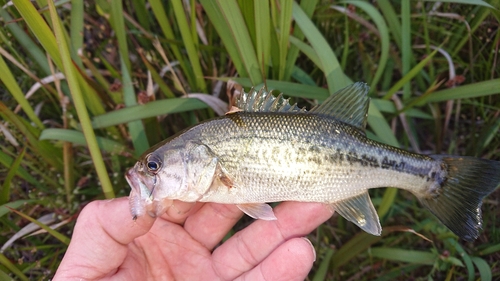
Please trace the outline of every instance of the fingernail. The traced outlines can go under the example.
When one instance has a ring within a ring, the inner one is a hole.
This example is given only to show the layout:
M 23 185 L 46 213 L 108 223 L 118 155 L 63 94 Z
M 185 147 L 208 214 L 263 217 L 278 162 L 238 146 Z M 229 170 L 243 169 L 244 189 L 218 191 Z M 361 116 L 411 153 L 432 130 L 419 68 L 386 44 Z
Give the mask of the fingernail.
M 306 237 L 302 237 L 302 239 L 303 239 L 308 242 L 308 243 L 311 247 L 314 257 L 313 263 L 314 262 L 316 261 L 316 252 L 314 246 L 311 241 L 307 238 Z

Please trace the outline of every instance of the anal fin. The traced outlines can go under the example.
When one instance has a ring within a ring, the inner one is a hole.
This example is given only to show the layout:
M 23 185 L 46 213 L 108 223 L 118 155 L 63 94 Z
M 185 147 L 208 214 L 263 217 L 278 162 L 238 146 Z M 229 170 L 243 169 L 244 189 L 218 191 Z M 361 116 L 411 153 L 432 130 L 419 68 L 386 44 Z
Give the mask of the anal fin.
M 275 216 L 271 206 L 265 203 L 249 203 L 247 204 L 240 204 L 236 205 L 239 209 L 249 216 L 255 219 L 270 220 L 278 220 Z
M 349 198 L 345 200 L 337 202 L 331 204 L 334 209 L 338 213 L 346 219 L 354 223 L 362 229 L 368 233 L 373 235 L 380 236 L 382 228 L 380 224 L 378 215 L 373 205 L 369 196 L 368 191 L 354 197 Z

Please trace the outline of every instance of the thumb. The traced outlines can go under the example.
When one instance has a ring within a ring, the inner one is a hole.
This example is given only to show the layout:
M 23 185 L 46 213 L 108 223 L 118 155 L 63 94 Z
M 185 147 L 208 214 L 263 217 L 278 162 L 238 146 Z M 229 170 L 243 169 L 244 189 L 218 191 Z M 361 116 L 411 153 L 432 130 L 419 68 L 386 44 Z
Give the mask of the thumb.
M 155 219 L 147 215 L 139 217 L 134 221 L 130 213 L 127 198 L 118 198 L 118 199 L 95 201 L 88 204 L 82 211 L 77 220 L 71 242 L 55 276 L 54 280 L 65 280 L 69 278 L 80 278 L 84 276 L 89 279 L 100 278 L 114 272 L 123 263 L 128 251 L 127 245 L 135 239 L 147 233 L 153 225 Z

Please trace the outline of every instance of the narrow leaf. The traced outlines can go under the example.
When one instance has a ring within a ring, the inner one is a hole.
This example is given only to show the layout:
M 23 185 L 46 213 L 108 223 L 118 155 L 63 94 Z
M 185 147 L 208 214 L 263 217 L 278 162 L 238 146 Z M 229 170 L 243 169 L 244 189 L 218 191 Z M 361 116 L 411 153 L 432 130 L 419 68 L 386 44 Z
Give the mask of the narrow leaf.
M 35 179 L 27 170 L 20 166 L 17 170 L 17 175 L 25 180 L 31 184 L 35 185 L 35 186 L 39 187 L 41 186 L 38 180 Z M 0 152 L 0 164 L 1 164 L 7 168 L 12 166 L 14 162 L 14 160 L 8 155 L 1 151 Z
M 352 238 L 346 243 L 336 252 L 334 254 L 332 258 L 332 263 L 334 268 L 338 268 L 350 262 L 354 258 L 361 253 L 365 251 L 372 245 L 382 239 L 382 236 L 374 236 L 364 232 L 360 232 Z M 383 233 L 388 230 L 384 229 Z
M 5 62 L 2 56 L 0 56 L 0 72 L 3 75 L 0 75 L 0 79 L 7 89 L 16 100 L 19 104 L 30 120 L 35 123 L 38 128 L 43 129 L 44 126 L 36 114 L 35 114 L 33 109 L 25 97 L 12 73 Z
M 292 4 L 295 1 L 283 0 L 280 2 L 279 25 L 279 30 L 277 31 L 279 48 L 279 65 L 277 66 L 279 69 L 279 73 L 278 80 L 283 80 L 285 76 L 286 68 L 285 70 L 286 65 L 286 61 L 289 41 L 291 24 L 292 14 Z
M 28 200 L 19 200 L 7 203 L 3 205 L 0 205 L 0 217 L 2 217 L 7 214 L 11 212 L 12 209 L 17 209 L 30 203 L 34 203 L 38 201 L 39 200 L 30 199 Z
M 10 261 L 3 253 L 0 253 L 0 264 L 2 264 L 4 266 L 11 272 L 15 275 L 21 280 L 26 281 L 30 280 L 29 279 L 26 275 L 23 274 L 21 270 L 20 270 L 12 263 Z
M 270 34 L 271 30 L 270 11 L 270 5 L 269 0 L 257 0 L 253 1 L 254 7 L 255 27 L 256 47 L 256 53 L 259 64 L 259 66 L 263 67 L 263 71 L 264 77 L 267 77 L 267 72 L 270 65 L 271 39 Z
M 40 43 L 49 54 L 54 61 L 58 68 L 63 69 L 61 58 L 55 37 L 47 23 L 38 12 L 30 1 L 18 0 L 14 0 L 12 1 L 18 10 L 24 20 L 28 25 L 35 35 Z
M 25 214 L 14 209 L 9 209 L 13 212 L 24 218 L 37 225 L 46 231 L 55 238 L 57 239 L 66 245 L 69 245 L 70 241 L 70 238 L 53 229 L 48 226 L 29 216 Z
M 89 150 L 98 176 L 102 186 L 104 194 L 108 198 L 114 198 L 114 192 L 100 151 L 96 139 L 84 101 L 81 90 L 78 83 L 77 73 L 74 70 L 68 47 L 64 38 L 64 34 L 62 26 L 53 2 L 49 0 L 48 4 L 50 13 L 53 23 L 55 33 L 58 40 L 60 56 L 62 60 L 64 72 L 69 86 L 76 110 L 87 142 L 89 146 Z
M 12 165 L 9 169 L 2 185 L 2 189 L 0 193 L 0 204 L 4 204 L 9 201 L 10 198 L 11 182 L 14 177 L 18 172 L 19 167 L 22 160 L 26 151 L 25 147 L 16 158 Z
M 123 16 L 123 10 L 122 1 L 111 1 L 111 23 L 116 33 L 119 49 L 121 72 L 122 70 L 122 80 L 124 100 L 126 106 L 133 106 L 137 105 L 136 97 L 130 72 L 131 68 L 130 64 L 128 47 L 126 38 L 124 21 Z M 145 133 L 145 129 L 141 121 L 132 121 L 127 124 L 134 148 L 136 156 L 141 154 L 150 147 Z
M 331 249 L 327 249 L 327 251 L 325 255 L 322 259 L 319 267 L 314 276 L 313 281 L 319 281 L 326 280 L 326 279 L 333 255 L 334 251 Z
M 437 254 L 429 252 L 419 251 L 405 249 L 382 247 L 375 247 L 370 250 L 372 256 L 388 260 L 396 261 L 400 262 L 415 263 L 420 264 L 433 265 L 436 261 L 439 258 Z
M 82 132 L 73 130 L 66 129 L 62 129 L 50 128 L 51 129 L 46 129 L 41 133 L 40 138 L 42 140 L 51 140 L 66 141 L 75 144 L 87 146 L 87 143 L 84 135 Z M 96 140 L 101 150 L 107 151 L 109 153 L 115 154 L 119 154 L 127 150 L 125 146 L 115 141 L 101 137 L 97 136 Z
M 305 34 L 306 37 L 317 54 L 321 62 L 322 67 L 320 67 L 324 72 L 328 85 L 330 95 L 353 82 L 342 72 L 340 65 L 333 51 L 326 40 L 310 19 L 296 2 L 293 2 L 293 16 L 297 24 L 301 29 Z
M 92 123 L 94 128 L 102 128 L 139 120 L 146 118 L 163 115 L 200 109 L 207 108 L 208 106 L 200 100 L 192 98 L 172 98 L 174 99 L 159 100 L 148 103 L 144 105 L 137 105 L 128 107 L 101 115 L 94 118 Z
M 200 0 L 201 3 L 215 28 L 221 36 L 222 40 L 241 76 L 248 76 L 254 85 L 261 83 L 263 79 L 258 61 L 256 55 L 248 30 L 246 26 L 240 9 L 235 1 L 230 1 L 218 0 L 214 1 L 208 0 Z
M 483 6 L 494 9 L 495 8 L 488 3 L 482 0 L 425 0 L 423 1 L 434 2 L 445 2 L 452 3 L 463 4 L 474 5 Z
M 471 257 L 472 262 L 474 263 L 480 274 L 480 280 L 485 281 L 491 281 L 492 279 L 492 272 L 491 268 L 485 260 L 479 257 Z
M 394 94 L 419 73 L 434 56 L 438 51 L 440 49 L 436 49 L 424 59 L 420 62 L 414 67 L 404 76 L 391 87 L 384 96 L 383 98 L 386 99 L 390 99 L 392 96 Z
M 187 52 L 190 64 L 193 69 L 195 77 L 196 85 L 196 89 L 203 92 L 207 91 L 206 85 L 198 54 L 198 49 L 197 51 L 195 47 L 196 45 L 193 39 L 186 17 L 184 8 L 180 0 L 174 0 L 170 2 L 173 8 L 174 13 L 177 23 L 178 28 L 179 28 L 186 51 Z M 190 23 L 193 25 L 196 23 Z M 193 9 L 195 8 L 191 7 Z
M 471 258 L 463 248 L 455 239 L 449 238 L 445 240 L 454 247 L 457 251 L 459 255 L 463 260 L 467 269 L 468 277 L 468 281 L 473 281 L 475 277 L 475 275 L 473 263 Z
M 378 82 L 381 78 L 388 60 L 389 54 L 389 47 L 390 39 L 389 30 L 385 21 L 383 17 L 380 13 L 374 6 L 367 2 L 354 0 L 345 2 L 354 5 L 358 7 L 367 13 L 372 19 L 377 27 L 378 31 L 380 35 L 381 47 L 381 52 L 379 61 L 377 65 L 377 69 L 374 76 L 370 86 L 373 92 L 374 91 Z
M 443 101 L 459 99 L 472 98 L 486 96 L 500 93 L 500 78 L 479 82 L 448 89 L 437 91 L 433 93 L 419 103 L 421 104 L 433 102 L 439 102 Z

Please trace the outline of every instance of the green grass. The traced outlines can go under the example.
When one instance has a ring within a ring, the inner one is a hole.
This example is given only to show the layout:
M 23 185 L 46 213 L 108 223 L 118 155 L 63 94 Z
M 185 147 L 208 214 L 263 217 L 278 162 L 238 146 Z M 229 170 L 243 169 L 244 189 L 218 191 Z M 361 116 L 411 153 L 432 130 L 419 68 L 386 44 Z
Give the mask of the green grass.
M 12 6 L 0 10 L 0 123 L 4 137 L 0 138 L 0 240 L 2 245 L 29 222 L 49 213 L 55 213 L 65 225 L 46 233 L 19 239 L 0 256 L 0 279 L 39 280 L 52 276 L 63 254 L 74 224 L 74 216 L 89 201 L 128 195 L 130 190 L 123 176 L 139 155 L 151 145 L 189 126 L 216 115 L 207 103 L 184 95 L 191 93 L 201 93 L 226 98 L 224 82 L 233 79 L 245 87 L 266 85 L 292 97 L 302 105 L 324 100 L 328 95 L 354 81 L 366 81 L 371 87 L 371 102 L 368 120 L 368 136 L 389 144 L 426 153 L 451 153 L 500 160 L 500 55 L 497 42 L 500 38 L 500 0 L 478 0 L 444 1 L 437 7 L 434 1 L 306 1 L 235 0 L 145 1 L 42 1 L 33 2 L 14 0 Z M 373 237 L 336 215 L 310 235 L 319 256 L 308 279 L 365 280 L 422 279 L 431 280 L 495 280 L 500 278 L 500 218 L 498 213 L 499 191 L 494 192 L 483 204 L 484 231 L 474 243 L 461 242 L 424 209 L 412 195 L 390 188 L 373 190 L 370 194 L 381 218 L 384 231 L 381 237 Z M 33 84 L 59 71 L 66 77 L 41 88 L 29 97 L 25 96 Z M 459 83 L 450 83 L 449 62 L 437 48 L 449 54 Z

